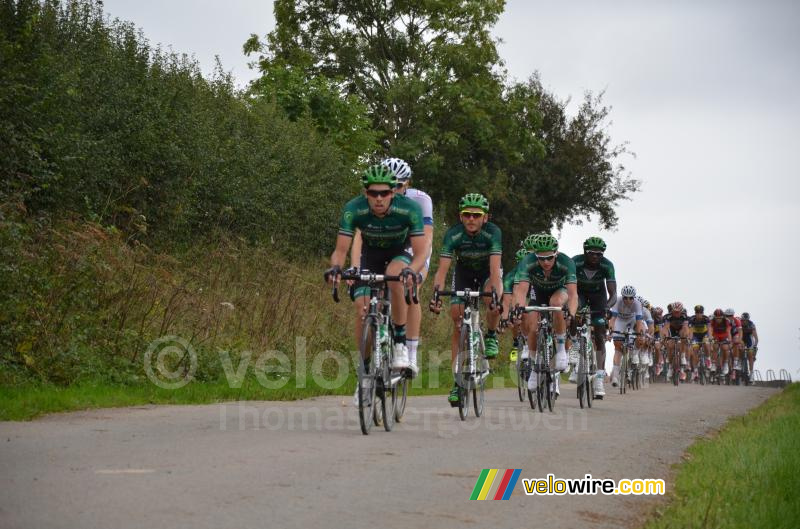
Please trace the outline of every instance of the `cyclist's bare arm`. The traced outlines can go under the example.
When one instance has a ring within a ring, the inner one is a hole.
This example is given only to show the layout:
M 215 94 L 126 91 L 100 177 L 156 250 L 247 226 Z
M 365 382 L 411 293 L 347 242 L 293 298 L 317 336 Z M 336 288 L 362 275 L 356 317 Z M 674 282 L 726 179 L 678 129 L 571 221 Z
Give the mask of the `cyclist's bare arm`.
M 611 309 L 615 305 L 617 300 L 616 287 L 616 281 L 606 281 L 606 285 L 608 296 L 607 308 Z
M 433 226 L 425 223 L 424 228 L 424 234 L 425 248 L 424 255 L 426 256 L 426 260 L 430 258 L 432 253 L 433 231 Z
M 502 279 L 501 270 L 501 255 L 489 255 L 490 273 L 490 286 L 494 288 L 497 293 L 502 293 L 503 291 Z
M 350 236 L 342 234 L 338 234 L 335 249 L 331 256 L 331 265 L 332 267 L 336 266 L 343 267 L 347 256 L 347 253 L 353 238 Z
M 577 290 L 577 283 L 567 283 L 566 286 L 568 297 L 567 307 L 570 315 L 574 316 L 578 310 L 579 300 Z
M 444 289 L 445 281 L 451 264 L 452 258 L 448 257 L 440 257 L 439 264 L 436 275 L 434 279 L 434 285 L 438 286 L 439 289 Z
M 411 247 L 414 255 L 410 267 L 413 271 L 419 273 L 424 267 L 427 259 L 425 237 L 423 236 L 410 237 Z
M 526 299 L 530 286 L 530 281 L 520 281 L 519 283 L 515 284 L 513 288 L 513 292 L 514 304 L 523 307 L 527 305 L 527 299 Z
M 354 235 L 352 245 L 350 252 L 350 267 L 360 267 L 362 246 L 362 242 L 361 231 L 357 228 Z

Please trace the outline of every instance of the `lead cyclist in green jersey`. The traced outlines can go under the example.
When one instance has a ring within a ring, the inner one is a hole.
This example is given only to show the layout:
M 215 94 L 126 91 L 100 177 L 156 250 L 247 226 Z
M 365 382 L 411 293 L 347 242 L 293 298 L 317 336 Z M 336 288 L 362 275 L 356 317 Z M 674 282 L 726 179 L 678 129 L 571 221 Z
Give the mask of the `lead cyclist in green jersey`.
M 397 180 L 393 172 L 381 165 L 373 165 L 366 170 L 362 177 L 364 193 L 346 204 L 341 216 L 335 250 L 331 256 L 331 267 L 325 274 L 325 280 L 331 283 L 337 283 L 356 229 L 361 231 L 363 244 L 359 267 L 378 274 L 403 275 L 407 286 L 417 282 L 426 259 L 422 210 L 415 202 L 401 195 L 394 194 Z M 389 286 L 391 297 L 393 326 L 395 330 L 393 368 L 402 369 L 409 367 L 405 331 L 408 307 L 404 298 L 403 283 L 393 281 Z M 355 291 L 356 323 L 355 328 L 356 345 L 361 342 L 363 318 L 367 311 L 369 298 L 369 288 L 357 283 Z M 407 250 L 409 243 L 414 253 L 413 258 Z

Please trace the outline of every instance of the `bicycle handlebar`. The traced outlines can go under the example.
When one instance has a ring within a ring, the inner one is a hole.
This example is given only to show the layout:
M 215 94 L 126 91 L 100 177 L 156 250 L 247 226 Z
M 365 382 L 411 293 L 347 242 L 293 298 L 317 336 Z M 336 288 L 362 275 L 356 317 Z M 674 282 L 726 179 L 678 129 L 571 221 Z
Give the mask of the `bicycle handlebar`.
M 344 280 L 362 281 L 368 283 L 370 286 L 382 283 L 396 281 L 404 281 L 404 297 L 407 304 L 418 304 L 417 287 L 416 277 L 413 282 L 411 290 L 406 286 L 402 275 L 396 275 L 378 274 L 367 271 L 360 271 L 356 269 L 342 270 L 330 269 L 327 273 L 333 274 L 333 280 L 332 297 L 337 304 L 340 300 L 338 290 L 339 281 Z M 354 299 L 353 294 L 350 299 Z

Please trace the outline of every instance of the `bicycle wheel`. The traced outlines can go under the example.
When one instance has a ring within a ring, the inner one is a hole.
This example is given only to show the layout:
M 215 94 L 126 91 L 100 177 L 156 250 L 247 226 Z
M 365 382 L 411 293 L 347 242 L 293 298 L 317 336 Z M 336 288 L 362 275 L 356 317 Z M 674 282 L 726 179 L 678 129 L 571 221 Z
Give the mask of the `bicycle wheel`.
M 473 386 L 473 402 L 475 414 L 476 417 L 481 417 L 484 409 L 485 399 L 485 379 L 483 373 L 479 374 L 479 378 Z
M 555 399 L 555 377 L 561 375 L 557 373 L 554 373 L 550 366 L 550 362 L 555 358 L 554 341 L 548 341 L 548 345 L 550 346 L 549 355 L 549 361 L 544 364 L 544 367 L 546 371 L 546 376 L 547 382 L 545 386 L 547 407 L 550 412 L 552 413 Z
M 367 318 L 364 323 L 362 339 L 360 350 L 362 360 L 359 364 L 358 371 L 358 383 L 359 421 L 363 435 L 368 435 L 375 418 L 375 402 L 377 394 L 377 387 L 374 366 L 367 366 L 363 360 L 365 357 L 369 359 L 373 357 L 375 330 L 377 323 L 374 319 Z
M 404 375 L 399 382 L 396 389 L 397 393 L 395 411 L 395 418 L 396 422 L 401 422 L 403 417 L 406 406 L 408 393 L 409 377 Z
M 544 388 L 546 381 L 544 359 L 546 344 L 546 336 L 540 331 L 537 341 L 536 357 L 533 368 L 537 374 L 536 394 L 537 406 L 540 412 L 543 412 L 545 404 L 544 400 L 545 398 Z
M 458 389 L 459 401 L 458 399 L 459 416 L 462 421 L 466 420 L 469 414 L 469 392 L 471 380 L 471 374 L 468 372 L 469 368 L 469 345 L 470 335 L 469 329 L 466 325 L 462 326 L 457 357 L 456 368 L 456 382 Z
M 522 355 L 520 350 L 517 354 L 516 366 L 516 370 L 518 391 L 518 395 L 520 402 L 524 402 L 525 398 L 525 393 L 527 386 L 527 380 L 525 377 L 524 368 L 525 362 L 521 357 Z
M 675 386 L 678 386 L 680 383 L 680 373 L 681 369 L 680 358 L 680 354 L 677 343 L 673 352 L 672 357 L 673 377 L 672 381 Z
M 623 352 L 621 358 L 619 372 L 619 376 L 621 380 L 619 380 L 619 390 L 621 395 L 624 395 L 626 392 L 626 388 L 627 368 L 628 370 L 627 361 L 627 352 L 623 347 Z
M 579 351 L 577 371 L 577 395 L 579 402 L 580 408 L 584 408 L 584 404 L 585 400 L 588 401 L 588 379 L 587 372 L 588 368 L 587 363 L 587 349 L 584 336 L 579 337 Z

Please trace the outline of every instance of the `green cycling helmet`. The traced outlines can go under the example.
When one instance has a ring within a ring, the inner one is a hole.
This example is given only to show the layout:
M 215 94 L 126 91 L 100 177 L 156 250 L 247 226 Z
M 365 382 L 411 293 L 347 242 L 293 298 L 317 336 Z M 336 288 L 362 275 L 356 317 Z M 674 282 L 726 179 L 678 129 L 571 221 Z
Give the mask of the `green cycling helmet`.
M 521 246 L 527 251 L 530 252 L 534 252 L 534 241 L 536 240 L 537 234 L 530 234 L 521 242 Z
M 369 167 L 365 170 L 362 176 L 362 185 L 366 188 L 373 184 L 386 184 L 393 188 L 397 186 L 397 178 L 394 172 L 390 169 L 380 164 L 376 164 Z
M 532 235 L 533 239 L 529 242 L 534 252 L 549 251 L 558 251 L 558 239 L 547 233 L 541 233 Z
M 489 202 L 487 198 L 479 193 L 469 193 L 460 199 L 459 204 L 459 211 L 462 211 L 467 208 L 478 208 L 485 212 L 483 213 L 488 213 L 489 209 Z
M 528 250 L 523 247 L 518 250 L 515 255 L 515 260 L 518 262 L 525 258 L 529 252 L 528 251 Z
M 607 246 L 603 239 L 596 236 L 592 236 L 587 239 L 583 244 L 584 251 L 591 248 L 598 248 L 605 252 Z

